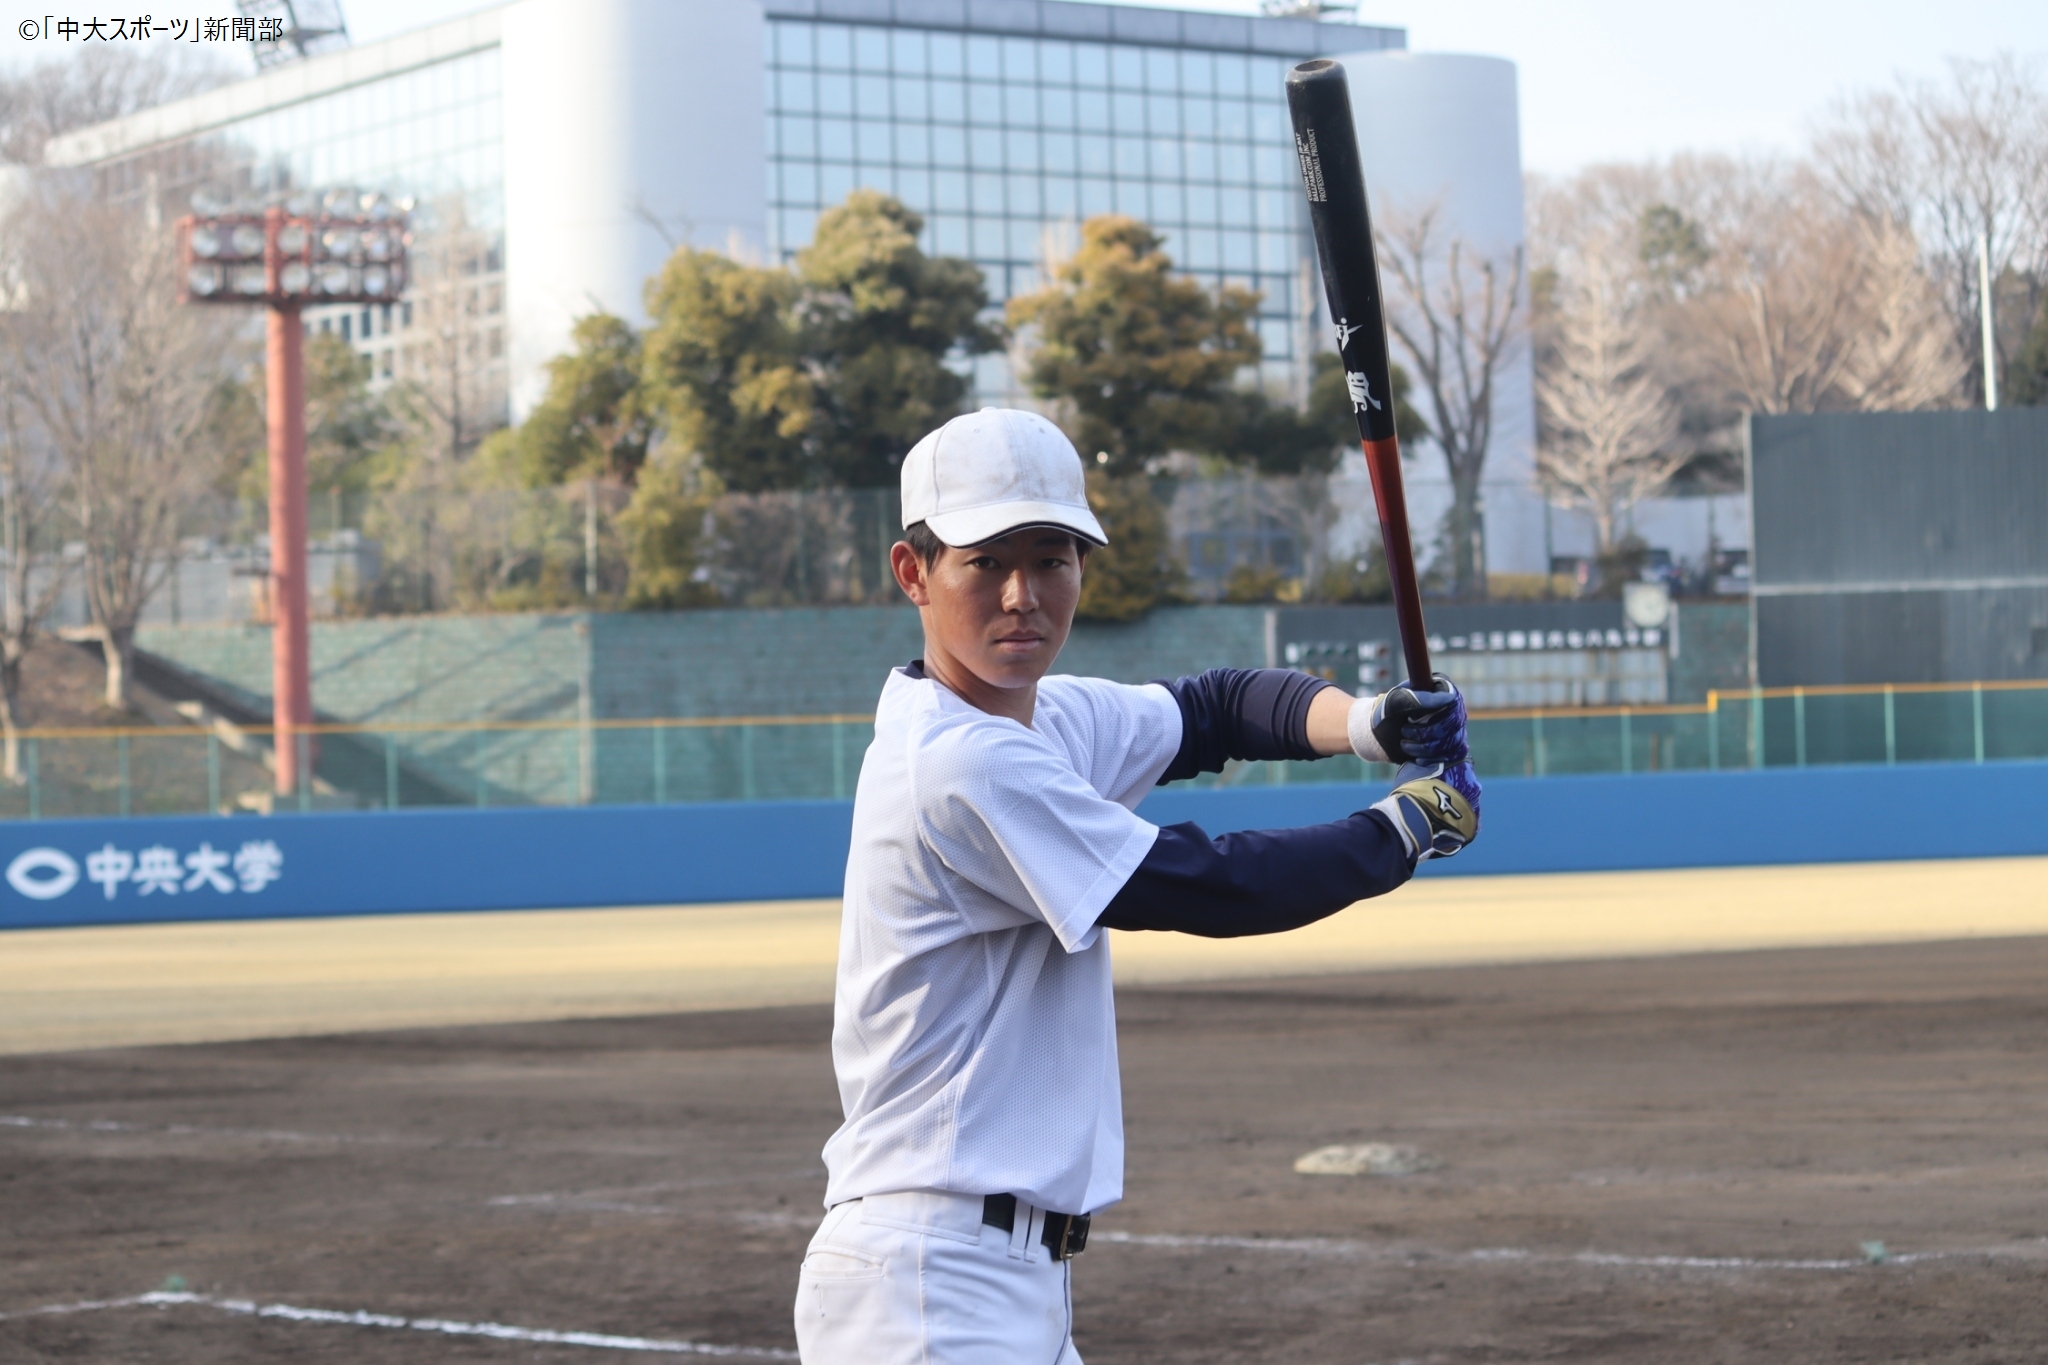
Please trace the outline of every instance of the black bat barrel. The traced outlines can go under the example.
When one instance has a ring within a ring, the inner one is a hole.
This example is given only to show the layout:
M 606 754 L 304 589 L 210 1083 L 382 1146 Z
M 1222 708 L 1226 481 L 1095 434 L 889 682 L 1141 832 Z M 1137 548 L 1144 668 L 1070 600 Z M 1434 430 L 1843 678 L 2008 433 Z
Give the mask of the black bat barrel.
M 1391 381 L 1383 297 L 1345 69 L 1336 61 L 1317 59 L 1295 66 L 1285 79 L 1299 162 L 1337 343 L 1374 490 L 1388 572 L 1409 676 L 1418 686 L 1429 687 L 1432 672 L 1406 508 Z
M 1395 414 L 1390 380 L 1387 336 L 1370 219 L 1345 70 L 1337 61 L 1319 58 L 1291 68 L 1285 81 L 1297 153 L 1329 308 L 1362 439 L 1372 441 L 1387 440 L 1395 435 Z

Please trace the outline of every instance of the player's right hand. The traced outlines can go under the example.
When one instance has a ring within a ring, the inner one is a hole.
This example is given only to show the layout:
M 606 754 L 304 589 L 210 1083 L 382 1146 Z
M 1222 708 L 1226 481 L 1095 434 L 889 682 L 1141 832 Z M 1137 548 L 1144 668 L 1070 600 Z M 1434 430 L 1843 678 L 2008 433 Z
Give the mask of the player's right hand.
M 1373 807 L 1387 815 L 1404 839 L 1410 859 L 1418 863 L 1431 858 L 1456 856 L 1477 836 L 1479 821 L 1478 799 L 1480 787 L 1469 763 L 1462 763 L 1450 770 L 1441 765 L 1410 764 L 1400 771 L 1391 794 Z
M 1436 672 L 1428 690 L 1419 690 L 1411 680 L 1389 690 L 1374 702 L 1369 723 L 1372 735 L 1389 762 L 1452 765 L 1469 759 L 1466 706 L 1462 694 L 1447 676 Z

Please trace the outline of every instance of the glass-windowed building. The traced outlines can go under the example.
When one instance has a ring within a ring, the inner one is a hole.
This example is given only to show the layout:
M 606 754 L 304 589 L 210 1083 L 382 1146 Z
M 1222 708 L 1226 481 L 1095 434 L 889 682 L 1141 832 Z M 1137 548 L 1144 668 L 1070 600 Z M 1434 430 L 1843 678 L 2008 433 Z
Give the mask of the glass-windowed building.
M 460 309 L 479 363 L 505 370 L 496 388 L 517 408 L 575 315 L 597 304 L 636 315 L 641 284 L 678 240 L 787 257 L 808 243 L 819 212 L 861 185 L 886 190 L 926 216 L 925 249 L 972 258 L 983 269 L 996 305 L 1040 280 L 1045 260 L 1074 241 L 1081 218 L 1111 210 L 1143 218 L 1162 231 L 1179 263 L 1204 279 L 1245 284 L 1264 294 L 1260 329 L 1269 366 L 1284 374 L 1306 351 L 1308 253 L 1294 190 L 1281 80 L 1290 63 L 1323 52 L 1400 48 L 1400 30 L 1038 0 L 519 0 L 450 23 L 267 71 L 247 81 L 74 134 L 52 147 L 53 161 L 92 167 L 115 195 L 158 194 L 173 212 L 196 190 L 216 195 L 350 185 L 416 199 L 428 229 L 464 234 L 456 269 L 476 292 Z M 404 371 L 406 316 L 337 308 L 309 316 L 364 350 L 380 376 Z M 986 358 L 975 380 L 982 397 L 1015 396 L 1002 356 Z
M 1314 294 L 1304 291 L 1305 240 L 1282 85 L 1288 65 L 1319 52 L 1400 47 L 1397 30 L 1054 3 L 954 8 L 948 24 L 929 6 L 924 23 L 904 23 L 885 4 L 770 4 L 766 15 L 767 225 L 770 249 L 786 256 L 809 242 L 818 214 L 860 185 L 886 190 L 927 216 L 925 250 L 971 258 L 981 267 L 997 303 L 1040 284 L 1048 258 L 1071 248 L 1080 220 L 1113 211 L 1142 219 L 1161 231 L 1180 266 L 1213 284 L 1227 281 L 1256 289 L 1264 296 L 1259 327 L 1269 368 L 1283 373 L 1303 357 Z M 977 388 L 1008 393 L 1005 359 L 987 357 Z
M 862 185 L 890 192 L 926 217 L 924 249 L 971 258 L 984 272 L 994 306 L 1035 287 L 1091 214 L 1124 212 L 1153 224 L 1182 268 L 1203 280 L 1259 290 L 1266 379 L 1294 383 L 1327 340 L 1317 328 L 1321 294 L 1296 182 L 1281 81 L 1289 65 L 1317 54 L 1354 58 L 1354 102 L 1381 127 L 1368 146 L 1406 159 L 1369 168 L 1377 201 L 1384 183 L 1427 193 L 1486 159 L 1482 219 L 1520 242 L 1519 159 L 1511 65 L 1477 58 L 1409 57 L 1401 29 L 1054 0 L 517 0 L 409 34 L 280 66 L 217 90 L 77 132 L 50 145 L 53 163 L 90 169 L 113 194 L 156 197 L 174 215 L 198 189 L 220 196 L 348 185 L 416 199 L 421 229 L 412 302 L 389 311 L 333 308 L 308 315 L 366 353 L 380 378 L 428 364 L 455 375 L 470 428 L 516 415 L 539 391 L 547 359 L 565 348 L 573 318 L 598 308 L 640 318 L 645 281 L 684 242 L 762 260 L 786 259 L 810 241 L 819 213 Z M 1525 363 L 1496 425 L 1513 447 L 1490 459 L 1489 540 L 1496 570 L 1542 567 L 1541 536 L 1501 533 L 1542 515 L 1526 480 L 1532 426 Z M 982 400 L 1021 401 L 1003 355 L 979 360 L 974 385 Z

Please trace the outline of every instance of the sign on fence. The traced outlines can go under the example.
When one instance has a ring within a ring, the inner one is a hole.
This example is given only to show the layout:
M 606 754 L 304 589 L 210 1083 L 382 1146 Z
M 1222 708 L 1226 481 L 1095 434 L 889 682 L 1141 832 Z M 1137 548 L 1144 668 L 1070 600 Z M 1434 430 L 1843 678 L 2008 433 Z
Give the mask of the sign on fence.
M 0 822 L 0 927 L 243 919 L 805 898 L 839 895 L 851 827 L 848 803 L 821 801 L 578 808 L 72 820 Z

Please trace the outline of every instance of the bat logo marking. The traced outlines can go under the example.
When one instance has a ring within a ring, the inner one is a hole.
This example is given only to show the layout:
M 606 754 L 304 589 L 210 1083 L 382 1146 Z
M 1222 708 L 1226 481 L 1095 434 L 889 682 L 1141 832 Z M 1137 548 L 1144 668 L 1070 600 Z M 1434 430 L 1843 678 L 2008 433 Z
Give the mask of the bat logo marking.
M 1353 371 L 1347 371 L 1345 376 L 1348 390 L 1355 412 L 1362 412 L 1367 410 L 1380 411 L 1384 408 L 1382 403 L 1371 395 L 1368 380 L 1364 374 Z
M 1363 325 L 1349 325 L 1347 318 L 1340 318 L 1335 325 L 1338 341 L 1338 348 L 1340 352 L 1347 347 L 1352 336 L 1364 329 Z
M 1315 131 L 1311 128 L 1296 135 L 1297 153 L 1308 199 L 1315 203 L 1328 202 Z

